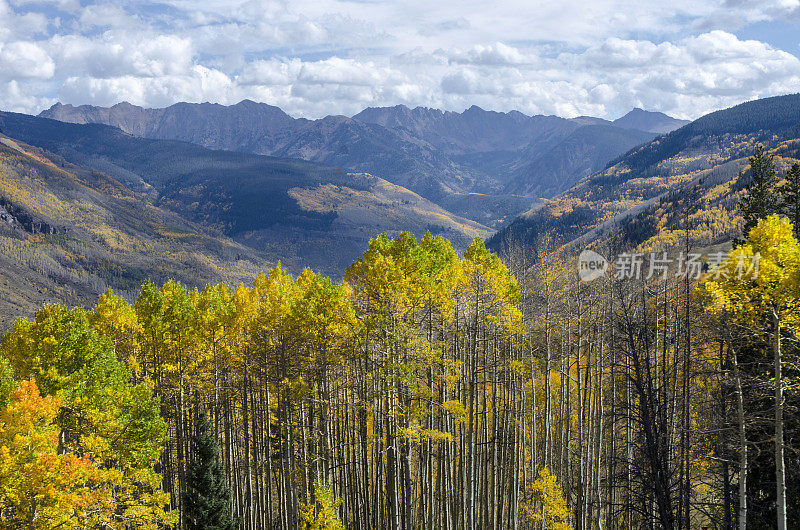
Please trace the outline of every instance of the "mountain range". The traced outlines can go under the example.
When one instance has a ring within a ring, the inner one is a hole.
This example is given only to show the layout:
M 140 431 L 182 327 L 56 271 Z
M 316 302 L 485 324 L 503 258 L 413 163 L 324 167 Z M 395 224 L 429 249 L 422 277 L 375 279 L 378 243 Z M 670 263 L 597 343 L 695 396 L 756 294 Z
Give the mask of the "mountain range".
M 513 247 L 545 246 L 569 250 L 607 245 L 647 252 L 675 246 L 689 233 L 693 246 L 707 248 L 727 244 L 742 231 L 737 205 L 747 178 L 748 157 L 759 143 L 774 157 L 780 174 L 800 158 L 800 94 L 752 101 L 710 114 L 684 125 L 660 114 L 635 110 L 616 121 L 635 129 L 592 117 L 564 118 L 483 111 L 476 106 L 461 113 L 399 107 L 367 109 L 353 117 L 329 117 L 318 120 L 295 119 L 268 105 L 245 102 L 233 106 L 181 104 L 165 109 L 143 109 L 123 104 L 109 108 L 56 106 L 45 113 L 70 113 L 72 122 L 5 112 L 0 113 L 0 265 L 0 327 L 45 301 L 89 302 L 107 287 L 128 293 L 148 277 L 160 282 L 173 277 L 192 287 L 211 281 L 242 282 L 279 260 L 295 274 L 307 266 L 337 278 L 377 233 L 408 230 L 420 236 L 427 231 L 447 237 L 459 251 L 475 237 L 485 238 L 489 247 L 501 253 Z M 482 223 L 477 211 L 509 212 L 510 196 L 529 209 L 509 223 Z M 505 171 L 502 185 L 478 177 L 500 167 Z M 451 175 L 426 172 L 437 166 L 454 168 Z M 113 122 L 126 116 L 125 129 L 95 121 Z M 269 143 L 276 156 L 256 153 Z M 402 185 L 400 181 L 424 191 L 436 201 Z M 567 188 L 559 193 L 544 175 Z M 458 172 L 471 167 L 473 181 Z M 402 161 L 408 161 L 407 178 L 402 178 Z M 384 168 L 388 177 L 366 171 Z M 664 135 L 654 132 L 680 125 Z M 621 153 L 626 141 L 636 145 Z
M 614 122 L 588 117 L 566 119 L 554 116 L 529 116 L 515 111 L 504 113 L 484 110 L 474 106 L 460 113 L 419 107 L 412 109 L 404 106 L 368 108 L 352 117 L 330 116 L 316 120 L 294 119 L 277 107 L 246 100 L 234 105 L 179 103 L 163 109 L 145 109 L 124 102 L 109 108 L 56 104 L 39 116 L 79 124 L 98 123 L 115 126 L 126 132 L 144 138 L 187 141 L 210 149 L 244 152 L 305 160 L 361 173 L 369 173 L 417 193 L 449 211 L 492 228 L 500 228 L 543 197 L 548 198 L 566 190 L 579 179 L 603 167 L 608 160 L 650 140 L 661 132 L 678 128 L 687 122 L 637 109 Z
M 397 233 L 406 229 L 420 236 L 427 231 L 445 236 L 461 249 L 476 237 L 486 238 L 492 231 L 477 222 L 456 216 L 411 191 L 369 174 L 352 172 L 301 160 L 209 149 L 187 142 L 149 139 L 130 135 L 114 127 L 96 124 L 74 124 L 14 113 L 0 113 L 0 131 L 8 139 L 39 147 L 56 166 L 69 163 L 88 171 L 102 172 L 155 206 L 175 213 L 190 222 L 204 226 L 261 252 L 265 261 L 273 263 L 281 260 L 295 273 L 307 266 L 337 277 L 361 253 L 371 237 L 380 232 Z

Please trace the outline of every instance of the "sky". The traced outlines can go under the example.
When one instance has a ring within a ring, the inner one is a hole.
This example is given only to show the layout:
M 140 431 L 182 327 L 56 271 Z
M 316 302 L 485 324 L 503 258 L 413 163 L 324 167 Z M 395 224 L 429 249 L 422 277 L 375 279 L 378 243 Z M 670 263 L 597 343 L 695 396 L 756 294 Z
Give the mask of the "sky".
M 35 114 L 57 102 L 108 106 L 123 101 L 147 107 L 163 107 L 181 101 L 233 104 L 245 98 L 276 105 L 295 117 L 316 118 L 331 114 L 353 115 L 368 106 L 421 106 L 460 111 L 473 105 L 492 110 L 564 116 L 589 115 L 614 119 L 635 106 L 689 119 L 754 98 L 800 92 L 800 0 L 622 0 L 518 0 L 495 2 L 483 0 L 251 0 L 162 1 L 0 0 L 0 109 Z

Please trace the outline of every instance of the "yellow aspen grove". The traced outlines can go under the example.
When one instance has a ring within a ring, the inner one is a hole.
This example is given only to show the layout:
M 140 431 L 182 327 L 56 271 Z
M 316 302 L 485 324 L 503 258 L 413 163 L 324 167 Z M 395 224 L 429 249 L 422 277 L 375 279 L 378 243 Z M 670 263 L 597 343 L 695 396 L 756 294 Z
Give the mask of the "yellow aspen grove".
M 0 397 L 4 404 L 0 410 L 0 520 L 6 528 L 52 529 L 63 526 L 72 527 L 77 526 L 81 520 L 87 520 L 90 512 L 102 507 L 97 491 L 90 487 L 91 482 L 98 480 L 98 471 L 86 456 L 80 457 L 73 454 L 59 454 L 59 432 L 53 421 L 58 413 L 60 402 L 59 398 L 41 396 L 34 380 L 23 381 L 7 395 Z
M 0 373 L 0 477 L 16 477 L 0 484 L 0 524 L 33 517 L 43 529 L 57 519 L 64 527 L 157 528 L 192 529 L 207 518 L 203 506 L 230 506 L 219 528 L 264 529 L 596 529 L 731 527 L 764 522 L 740 498 L 769 502 L 781 513 L 781 499 L 790 499 L 792 483 L 780 487 L 780 470 L 791 474 L 790 442 L 796 434 L 784 411 L 785 387 L 795 375 L 796 295 L 800 281 L 800 251 L 787 221 L 772 217 L 761 222 L 718 269 L 707 272 L 699 291 L 688 277 L 579 280 L 572 256 L 538 249 L 539 261 L 504 262 L 477 239 L 460 256 L 446 239 L 428 234 L 419 240 L 407 233 L 376 236 L 338 283 L 307 269 L 294 277 L 280 263 L 255 277 L 251 286 L 187 288 L 176 282 L 144 284 L 133 302 L 107 291 L 90 311 L 47 305 L 30 320 L 20 320 L 2 341 Z M 754 488 L 746 470 L 766 468 L 779 480 L 771 492 Z M 774 449 L 771 467 L 742 449 L 767 436 Z M 771 422 L 745 423 L 748 408 L 768 402 Z M 39 475 L 63 485 L 63 494 L 43 487 Z M 760 255 L 760 272 L 737 272 Z M 787 529 L 794 523 L 793 506 L 786 500 Z M 753 367 L 769 367 L 779 376 L 766 378 Z M 20 479 L 21 469 L 39 470 L 29 479 Z M 748 398 L 746 389 L 759 389 L 758 397 Z
M 569 516 L 561 488 L 556 479 L 547 468 L 542 468 L 537 479 L 526 491 L 526 496 L 529 503 L 522 506 L 526 517 L 534 526 L 555 530 L 570 530 L 571 526 L 568 522 Z
M 709 279 L 704 285 L 711 295 L 715 308 L 728 312 L 738 321 L 769 336 L 764 353 L 765 357 L 772 357 L 772 384 L 774 388 L 774 445 L 776 525 L 779 530 L 787 529 L 786 454 L 784 431 L 785 391 L 783 347 L 782 342 L 787 338 L 796 339 L 800 314 L 800 247 L 793 234 L 793 228 L 789 220 L 773 215 L 767 218 L 759 220 L 757 225 L 751 230 L 745 243 L 733 251 L 717 272 L 716 279 Z M 758 270 L 748 269 L 741 273 L 741 263 L 750 261 L 753 256 L 758 256 Z
M 154 470 L 166 440 L 165 424 L 159 413 L 159 401 L 153 395 L 152 382 L 133 384 L 131 372 L 116 358 L 111 340 L 98 334 L 91 326 L 86 312 L 78 308 L 69 310 L 60 305 L 46 306 L 31 320 L 19 320 L 0 345 L 0 352 L 17 378 L 34 380 L 45 399 L 42 403 L 46 410 L 57 399 L 57 412 L 39 420 L 51 424 L 57 440 L 53 452 L 60 458 L 76 457 L 73 466 L 83 462 L 93 472 L 74 488 L 85 488 L 87 503 L 64 524 L 70 527 L 99 526 L 122 529 L 132 525 L 141 528 L 156 528 L 174 521 L 174 516 L 164 510 L 169 498 L 159 489 L 161 477 Z M 13 425 L 22 420 L 20 412 L 12 409 L 5 425 Z M 21 387 L 27 397 L 36 401 L 38 393 L 31 387 Z M 2 513 L 3 517 L 16 517 L 16 509 Z

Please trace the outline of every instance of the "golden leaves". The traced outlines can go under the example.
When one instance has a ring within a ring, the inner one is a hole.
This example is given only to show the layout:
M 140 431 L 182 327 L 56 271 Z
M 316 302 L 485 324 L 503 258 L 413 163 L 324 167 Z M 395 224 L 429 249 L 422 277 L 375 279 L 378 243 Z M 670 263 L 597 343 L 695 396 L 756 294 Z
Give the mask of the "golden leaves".
M 800 296 L 800 246 L 792 233 L 792 224 L 786 219 L 774 215 L 760 221 L 751 231 L 746 242 L 742 245 L 732 250 L 728 258 L 716 269 L 709 272 L 702 285 L 706 292 L 710 294 L 712 309 L 731 311 L 739 319 L 751 322 L 757 321 L 769 310 L 776 310 L 782 319 L 795 321 L 799 318 L 797 303 Z
M 98 472 L 87 457 L 79 457 L 73 454 L 58 454 L 58 427 L 53 423 L 61 404 L 58 398 L 41 396 L 34 380 L 23 380 L 10 394 L 7 407 L 0 409 L 0 512 L 8 515 L 2 519 L 7 525 L 25 524 L 27 528 L 48 529 L 53 528 L 79 517 L 91 506 L 97 506 L 99 491 L 87 487 L 90 480 L 96 480 Z
M 533 522 L 543 522 L 549 530 L 570 530 L 569 515 L 563 495 L 562 489 L 555 476 L 551 475 L 547 468 L 542 468 L 536 481 L 525 492 L 526 501 L 523 505 L 523 512 L 526 518 Z

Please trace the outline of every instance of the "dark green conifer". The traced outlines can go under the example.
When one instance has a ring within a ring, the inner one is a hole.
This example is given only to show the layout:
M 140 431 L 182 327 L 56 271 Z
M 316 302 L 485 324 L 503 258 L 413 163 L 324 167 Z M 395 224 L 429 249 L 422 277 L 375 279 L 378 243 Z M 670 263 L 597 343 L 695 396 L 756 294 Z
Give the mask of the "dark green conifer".
M 191 530 L 234 530 L 239 526 L 230 513 L 231 493 L 226 483 L 224 470 L 219 460 L 218 445 L 212 433 L 205 412 L 197 415 L 195 426 L 195 433 L 192 440 L 191 457 L 183 500 L 183 513 L 186 527 Z
M 786 174 L 786 182 L 780 189 L 781 198 L 783 203 L 783 209 L 785 214 L 789 219 L 793 225 L 794 234 L 796 238 L 800 238 L 800 164 L 795 163 Z
M 757 224 L 758 220 L 781 211 L 777 184 L 778 180 L 772 155 L 765 154 L 762 145 L 756 147 L 754 155 L 749 158 L 750 166 L 750 178 L 745 190 L 745 194 L 740 203 L 740 208 L 744 218 L 744 237 Z

